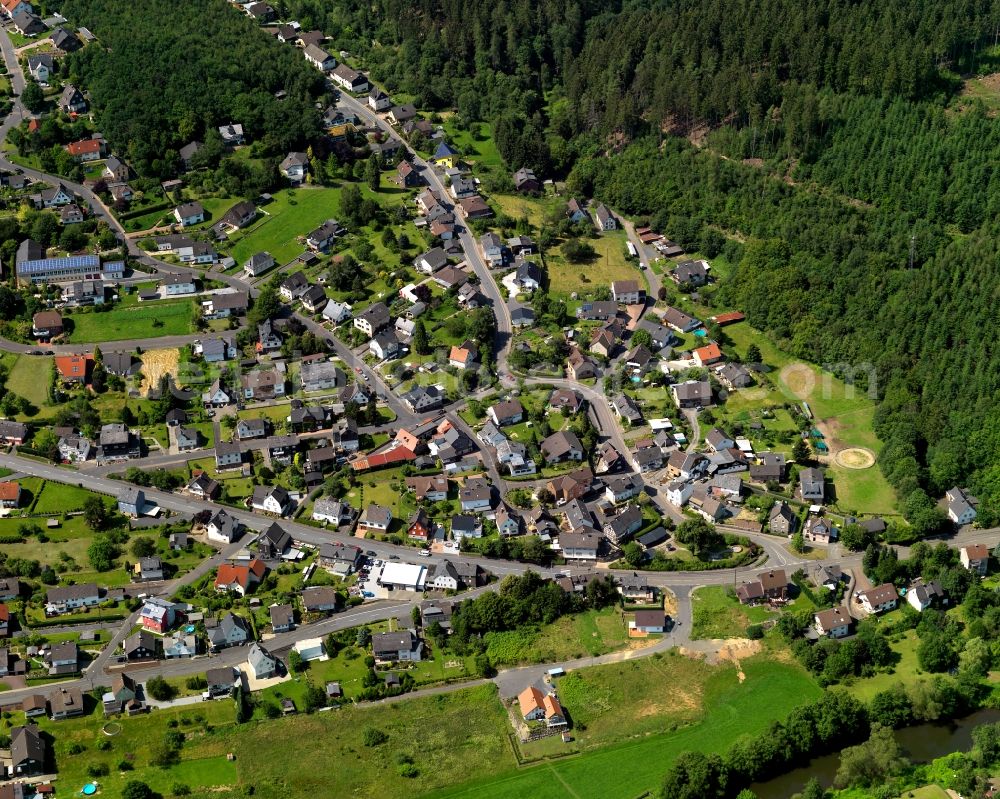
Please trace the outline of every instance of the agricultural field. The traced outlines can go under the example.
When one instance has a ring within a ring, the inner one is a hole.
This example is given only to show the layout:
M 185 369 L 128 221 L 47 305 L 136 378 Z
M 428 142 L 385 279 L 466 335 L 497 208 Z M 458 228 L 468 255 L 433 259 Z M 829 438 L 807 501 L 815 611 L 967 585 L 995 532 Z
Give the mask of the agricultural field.
M 763 607 L 743 607 L 733 595 L 732 597 L 729 587 L 711 586 L 697 589 L 692 596 L 693 618 L 691 636 L 695 639 L 725 639 L 745 636 L 747 627 L 752 624 L 759 623 L 775 617 L 774 613 Z
M 188 334 L 193 331 L 192 322 L 196 309 L 190 300 L 167 301 L 161 300 L 142 305 L 117 307 L 108 312 L 96 313 L 77 313 L 67 317 L 73 323 L 73 331 L 68 340 L 72 343 L 82 343 L 116 341 Z
M 625 245 L 626 233 L 620 230 L 603 234 L 599 237 L 584 240 L 596 250 L 596 257 L 588 263 L 571 263 L 566 260 L 559 249 L 547 251 L 544 258 L 548 274 L 549 288 L 552 293 L 566 295 L 575 292 L 582 295 L 591 292 L 596 288 L 607 288 L 612 281 L 634 279 L 639 280 L 642 286 L 645 282 L 643 275 L 626 257 Z
M 620 743 L 587 750 L 578 756 L 531 767 L 504 769 L 501 774 L 479 774 L 469 784 L 433 792 L 434 799 L 512 799 L 528 796 L 550 799 L 576 799 L 587 796 L 636 797 L 655 790 L 674 756 L 685 750 L 724 751 L 740 736 L 761 733 L 771 721 L 782 718 L 794 707 L 816 698 L 822 691 L 808 674 L 783 652 L 775 652 L 742 661 L 739 669 L 727 663 L 695 673 L 685 664 L 672 662 L 677 654 L 583 670 L 581 684 L 560 680 L 560 691 L 569 715 L 580 714 L 588 729 L 579 733 L 586 740 L 596 728 L 595 737 L 615 739 Z M 650 690 L 633 692 L 633 681 L 642 681 Z M 659 670 L 654 676 L 644 675 L 644 670 Z M 680 703 L 674 700 L 683 685 Z

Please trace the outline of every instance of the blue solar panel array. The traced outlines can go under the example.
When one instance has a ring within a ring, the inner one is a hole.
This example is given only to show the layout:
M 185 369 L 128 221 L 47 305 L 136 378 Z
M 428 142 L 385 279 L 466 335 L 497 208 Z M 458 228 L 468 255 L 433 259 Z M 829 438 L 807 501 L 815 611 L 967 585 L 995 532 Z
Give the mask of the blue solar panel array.
M 81 255 L 77 256 L 60 257 L 23 261 L 17 265 L 17 273 L 23 275 L 36 275 L 54 272 L 62 272 L 79 270 L 100 272 L 100 258 L 96 255 Z

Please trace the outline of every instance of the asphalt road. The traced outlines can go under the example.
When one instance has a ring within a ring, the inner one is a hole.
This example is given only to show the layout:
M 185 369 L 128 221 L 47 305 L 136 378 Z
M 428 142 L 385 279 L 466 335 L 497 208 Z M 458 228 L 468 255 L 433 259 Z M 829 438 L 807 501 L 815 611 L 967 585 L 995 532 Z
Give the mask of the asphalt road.
M 494 351 L 498 373 L 503 381 L 508 380 L 509 374 L 507 362 L 512 335 L 512 328 L 510 312 L 502 293 L 481 257 L 474 237 L 466 227 L 461 226 L 459 236 L 467 264 L 472 266 L 480 282 L 481 292 L 491 301 L 497 327 Z M 340 103 L 371 124 L 401 140 L 409 153 L 412 164 L 422 175 L 429 186 L 443 202 L 450 202 L 450 197 L 440 176 L 392 127 L 385 119 L 375 113 L 365 104 L 346 93 L 341 93 Z

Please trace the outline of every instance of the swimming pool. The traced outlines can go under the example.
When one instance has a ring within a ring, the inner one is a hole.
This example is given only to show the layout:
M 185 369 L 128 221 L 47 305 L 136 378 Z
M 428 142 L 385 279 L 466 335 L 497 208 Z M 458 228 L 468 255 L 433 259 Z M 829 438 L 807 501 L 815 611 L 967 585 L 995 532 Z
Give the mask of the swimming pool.
M 88 783 L 82 787 L 82 794 L 86 796 L 90 796 L 96 793 L 98 787 L 93 783 Z
M 698 337 L 702 337 L 702 338 L 707 336 L 707 331 L 704 329 L 699 329 L 694 331 L 694 335 Z

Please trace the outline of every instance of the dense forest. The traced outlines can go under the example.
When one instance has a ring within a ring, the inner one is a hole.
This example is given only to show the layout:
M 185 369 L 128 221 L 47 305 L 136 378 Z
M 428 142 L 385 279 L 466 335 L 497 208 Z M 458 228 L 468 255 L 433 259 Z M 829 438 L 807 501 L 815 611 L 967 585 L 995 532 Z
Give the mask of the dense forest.
M 256 155 L 281 156 L 294 147 L 303 147 L 320 133 L 320 120 L 313 101 L 324 92 L 323 78 L 303 60 L 301 53 L 276 42 L 249 19 L 218 0 L 188 0 L 182 3 L 153 0 L 122 3 L 111 0 L 63 0 L 60 11 L 77 24 L 89 27 L 99 38 L 100 46 L 84 48 L 70 58 L 70 71 L 90 90 L 101 130 L 114 147 L 142 175 L 161 177 L 173 174 L 177 166 L 177 151 L 188 142 L 218 139 L 217 126 L 232 123 L 242 123 L 248 140 L 257 143 Z M 285 91 L 284 100 L 274 98 L 277 91 Z

